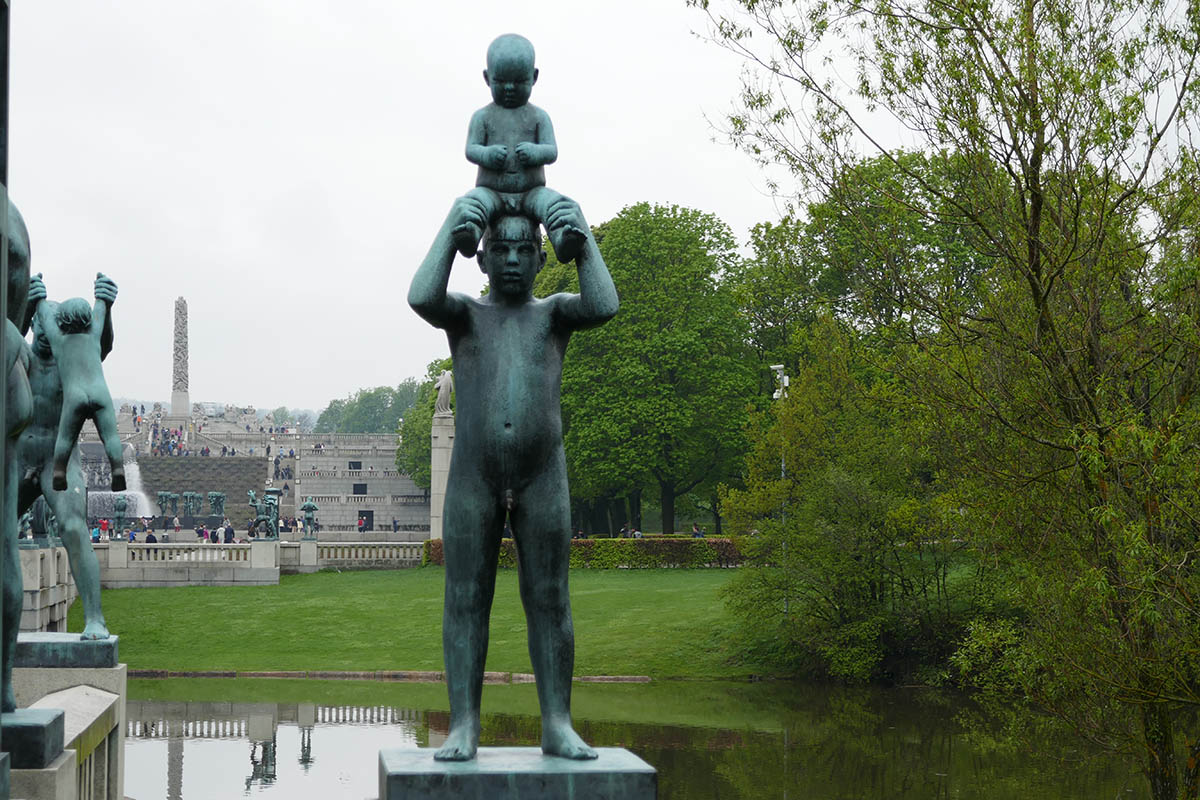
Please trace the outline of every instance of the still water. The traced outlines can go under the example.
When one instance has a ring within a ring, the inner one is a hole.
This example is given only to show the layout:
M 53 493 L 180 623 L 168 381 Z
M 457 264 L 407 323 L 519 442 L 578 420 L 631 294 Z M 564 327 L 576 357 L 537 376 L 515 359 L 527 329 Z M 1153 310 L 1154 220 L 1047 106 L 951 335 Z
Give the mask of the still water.
M 889 800 L 893 798 L 1006 800 L 1146 797 L 1145 781 L 1129 765 L 1086 751 L 1057 735 L 1028 733 L 1019 743 L 1004 735 L 959 695 L 930 690 L 862 689 L 756 684 L 686 682 L 639 685 L 576 685 L 573 703 L 578 729 L 593 745 L 626 747 L 657 768 L 662 800 Z M 133 800 L 201 800 L 246 797 L 359 800 L 377 797 L 377 756 L 379 748 L 437 746 L 449 726 L 444 686 L 355 682 L 208 679 L 129 682 L 125 794 Z M 536 746 L 539 734 L 535 689 L 528 685 L 485 686 L 483 744 Z

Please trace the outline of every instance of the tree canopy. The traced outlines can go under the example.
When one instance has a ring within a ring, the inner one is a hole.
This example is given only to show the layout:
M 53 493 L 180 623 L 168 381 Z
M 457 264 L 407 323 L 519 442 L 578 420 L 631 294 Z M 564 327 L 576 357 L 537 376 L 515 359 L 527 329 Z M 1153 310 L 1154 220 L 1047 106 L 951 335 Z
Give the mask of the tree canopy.
M 958 664 L 971 677 L 1004 674 L 1013 686 L 1094 739 L 1141 754 L 1153 798 L 1196 797 L 1200 782 L 1200 742 L 1194 714 L 1200 704 L 1197 548 L 1200 512 L 1194 469 L 1200 415 L 1194 398 L 1200 345 L 1194 320 L 1199 286 L 1194 231 L 1197 151 L 1191 146 L 1200 19 L 1194 8 L 1123 0 L 864 4 L 833 0 L 802 12 L 797 5 L 743 0 L 723 6 L 692 0 L 710 14 L 715 38 L 750 61 L 740 109 L 728 121 L 733 140 L 762 162 L 781 165 L 795 178 L 800 197 L 829 204 L 834 235 L 819 242 L 823 261 L 848 265 L 846 287 L 861 286 L 839 310 L 847 324 L 873 326 L 886 346 L 877 358 L 903 388 L 914 415 L 935 422 L 937 434 L 952 439 L 961 461 L 945 488 L 971 526 L 971 544 L 1008 570 L 1025 613 L 1006 638 L 981 617 Z M 856 308 L 864 300 L 881 313 L 872 318 Z
M 417 398 L 418 381 L 410 376 L 395 387 L 383 386 L 359 390 L 346 399 L 335 399 L 322 411 L 315 424 L 314 430 L 318 433 L 391 433 L 396 431 L 400 419 L 408 409 L 412 407 Z

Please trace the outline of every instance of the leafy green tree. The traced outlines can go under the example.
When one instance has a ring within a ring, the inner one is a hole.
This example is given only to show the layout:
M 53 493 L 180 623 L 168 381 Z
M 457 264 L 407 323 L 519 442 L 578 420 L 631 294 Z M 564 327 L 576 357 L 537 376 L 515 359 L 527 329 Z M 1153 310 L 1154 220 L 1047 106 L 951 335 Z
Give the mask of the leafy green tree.
M 436 399 L 435 382 L 444 369 L 452 369 L 451 358 L 432 361 L 428 366 L 424 380 L 416 385 L 415 401 L 398 424 L 399 444 L 396 455 L 397 468 L 405 473 L 420 487 L 427 489 L 431 486 L 431 443 L 432 421 Z
M 675 499 L 705 484 L 714 484 L 735 472 L 744 447 L 743 428 L 754 377 L 745 357 L 745 327 L 725 277 L 738 260 L 733 237 L 727 227 L 712 215 L 676 206 L 653 206 L 643 203 L 628 207 L 604 225 L 598 244 L 621 295 L 621 312 L 610 324 L 573 336 L 563 369 L 563 404 L 566 450 L 574 494 L 588 499 L 631 489 L 648 481 L 658 487 L 665 531 L 673 531 Z
M 329 433 L 340 432 L 342 418 L 349 399 L 335 399 L 331 401 L 319 416 L 314 426 L 314 433 Z
M 897 381 L 871 364 L 863 351 L 864 337 L 824 315 L 810 326 L 811 355 L 793 376 L 789 392 L 755 421 L 746 466 L 745 489 L 726 491 L 725 508 L 736 531 L 755 533 L 744 542 L 750 561 L 725 591 L 728 605 L 743 621 L 740 650 L 746 658 L 785 673 L 826 676 L 846 680 L 943 680 L 953 650 L 973 615 L 981 610 L 985 587 L 963 549 L 961 516 L 947 504 L 934 474 L 936 435 L 914 421 L 897 398 Z
M 331 401 L 316 422 L 316 433 L 382 433 L 396 430 L 401 416 L 416 402 L 418 386 L 416 378 L 407 378 L 395 388 L 384 386 L 360 390 L 347 399 Z
M 962 451 L 958 496 L 977 545 L 1010 568 L 1028 615 L 1017 638 L 998 652 L 1018 690 L 1068 720 L 1077 731 L 1139 755 L 1155 800 L 1196 797 L 1200 786 L 1200 707 L 1197 548 L 1200 508 L 1193 468 L 1198 429 L 1196 298 L 1199 290 L 1193 229 L 1197 152 L 1192 148 L 1200 25 L 1195 8 L 1124 0 L 864 4 L 832 0 L 802 13 L 792 4 L 742 0 L 719 12 L 709 8 L 717 38 L 755 64 L 730 128 L 734 139 L 762 161 L 785 165 L 806 191 L 823 193 L 859 165 L 861 146 L 890 161 L 938 202 L 922 206 L 931 225 L 963 229 L 979 267 L 976 294 L 930 291 L 931 283 L 895 264 L 876 285 L 888 290 L 898 309 L 895 374 Z M 919 153 L 911 163 L 897 157 L 870 113 L 882 114 L 914 141 Z M 946 153 L 963 165 L 953 186 L 923 179 L 929 164 Z M 840 201 L 840 211 L 865 231 L 877 230 L 868 207 Z M 853 67 L 845 84 L 827 57 L 835 54 Z M 855 243 L 879 257 L 878 237 L 867 235 Z M 968 675 L 996 674 L 989 666 L 967 659 Z
M 271 412 L 272 417 L 276 425 L 290 425 L 295 423 L 295 415 L 285 406 L 280 406 Z

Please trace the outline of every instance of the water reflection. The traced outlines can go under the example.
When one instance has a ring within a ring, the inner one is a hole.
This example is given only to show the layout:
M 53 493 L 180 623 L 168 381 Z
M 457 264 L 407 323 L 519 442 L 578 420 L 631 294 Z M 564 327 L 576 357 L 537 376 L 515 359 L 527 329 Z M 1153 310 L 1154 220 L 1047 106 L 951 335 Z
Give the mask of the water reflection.
M 660 796 L 666 800 L 775 800 L 790 798 L 881 800 L 894 798 L 1006 800 L 1145 797 L 1142 779 L 1126 765 L 1080 750 L 1060 738 L 1014 742 L 984 725 L 964 724 L 964 698 L 942 693 L 698 683 L 576 687 L 575 712 L 580 732 L 594 745 L 627 747 L 659 769 Z M 377 794 L 377 751 L 382 747 L 437 746 L 449 728 L 443 688 L 348 682 L 211 681 L 133 681 L 128 708 L 126 794 L 134 800 L 200 800 L 254 795 L 295 798 L 372 798 Z M 483 706 L 502 712 L 485 715 L 482 738 L 487 745 L 536 745 L 541 734 L 533 686 L 488 686 Z M 231 700 L 167 700 L 154 697 L 225 697 Z M 233 702 L 250 698 L 276 697 L 284 702 Z

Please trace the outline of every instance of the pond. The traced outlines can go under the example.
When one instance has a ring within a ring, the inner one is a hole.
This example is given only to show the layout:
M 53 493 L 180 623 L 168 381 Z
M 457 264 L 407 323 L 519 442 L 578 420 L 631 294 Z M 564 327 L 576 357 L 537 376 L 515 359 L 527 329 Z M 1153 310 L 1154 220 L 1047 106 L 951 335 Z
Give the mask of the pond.
M 984 720 L 964 696 L 939 691 L 698 682 L 664 682 L 648 684 L 576 684 L 573 706 L 578 729 L 592 745 L 626 747 L 657 768 L 662 800 L 879 800 L 905 798 L 1004 800 L 1146 797 L 1144 779 L 1128 765 L 1052 738 L 1012 743 Z M 201 800 L 247 796 L 276 798 L 376 798 L 379 748 L 437 746 L 447 733 L 448 717 L 444 685 L 336 681 L 202 679 L 194 680 L 130 680 L 124 793 L 133 800 Z M 533 685 L 489 685 L 484 692 L 483 744 L 536 746 L 540 731 Z

